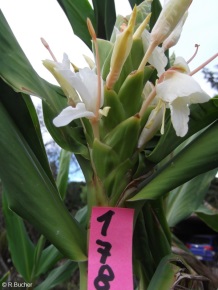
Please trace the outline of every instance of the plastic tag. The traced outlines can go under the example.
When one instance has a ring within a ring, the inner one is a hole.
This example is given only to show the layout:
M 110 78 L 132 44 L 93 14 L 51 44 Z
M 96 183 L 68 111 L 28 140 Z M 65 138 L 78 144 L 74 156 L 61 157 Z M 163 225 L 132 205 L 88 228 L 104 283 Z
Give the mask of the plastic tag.
M 118 290 L 122 289 L 129 290 L 133 290 L 132 254 L 133 217 L 134 213 L 133 209 L 124 208 L 98 207 L 94 207 L 92 211 L 90 230 L 89 246 L 88 265 L 88 290 Z

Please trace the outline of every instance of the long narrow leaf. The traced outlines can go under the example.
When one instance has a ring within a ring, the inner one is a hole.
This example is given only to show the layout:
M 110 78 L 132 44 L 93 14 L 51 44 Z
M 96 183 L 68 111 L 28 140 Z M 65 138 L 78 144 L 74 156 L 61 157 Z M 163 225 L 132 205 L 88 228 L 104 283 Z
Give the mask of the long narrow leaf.
M 173 283 L 175 282 L 176 278 L 176 273 L 178 273 L 180 269 L 176 264 L 177 259 L 173 255 L 169 255 L 162 259 L 151 281 L 147 290 L 158 290 L 156 289 L 167 290 L 172 289 Z
M 166 200 L 166 214 L 168 223 L 170 227 L 174 226 L 184 219 L 190 216 L 202 203 L 209 187 L 209 186 L 217 171 L 216 169 L 211 171 L 207 172 L 198 176 L 170 192 Z
M 8 203 L 10 208 L 23 218 L 28 220 L 52 243 L 66 256 L 73 260 L 86 260 L 86 235 L 77 222 L 70 215 L 61 200 L 56 189 L 46 174 L 35 156 L 13 122 L 2 104 L 0 102 L 0 163 L 5 165 L 0 167 L 0 176 L 7 193 Z
M 87 28 L 87 19 L 88 17 L 91 21 L 94 27 L 95 27 L 94 11 L 93 11 L 91 6 L 88 0 L 57 0 L 67 17 L 75 34 L 90 48 L 91 48 L 91 38 Z
M 138 5 L 144 1 L 142 0 L 129 0 L 129 2 L 132 8 L 133 9 L 135 5 Z
M 36 287 L 33 289 L 38 290 L 45 290 L 54 289 L 55 286 L 59 285 L 64 282 L 71 277 L 73 273 L 77 268 L 78 267 L 77 264 L 71 261 L 67 261 L 62 265 L 52 270 L 44 281 Z
M 150 199 L 154 199 L 167 193 L 171 190 L 190 180 L 194 177 L 200 174 L 216 168 L 218 167 L 218 137 L 217 133 L 218 127 L 218 122 L 215 122 L 201 134 L 188 145 L 178 154 L 172 159 L 162 168 L 157 171 L 152 177 L 141 184 L 142 189 L 134 197 L 129 200 L 133 201 L 135 200 Z
M 62 198 L 63 199 L 65 198 L 68 182 L 69 169 L 71 156 L 72 156 L 72 153 L 65 150 L 61 150 L 59 161 L 59 166 L 58 175 L 56 181 L 57 186 L 59 191 Z
M 28 235 L 22 219 L 16 214 L 8 208 L 8 204 L 6 194 L 4 191 L 3 196 L 3 210 L 6 227 L 7 238 L 10 252 L 13 263 L 17 270 L 19 274 L 23 277 L 26 282 L 31 282 L 31 277 L 33 266 L 34 249 L 34 245 L 30 239 Z
M 33 151 L 51 181 L 55 184 L 52 175 L 48 161 L 43 142 L 38 119 L 35 108 L 29 96 L 19 93 L 14 92 L 1 78 L 0 80 L 0 99 L 9 113 L 27 142 Z
M 208 208 L 203 205 L 196 210 L 196 212 L 199 218 L 203 220 L 207 225 L 215 231 L 218 232 L 218 210 L 213 209 L 213 210 Z
M 78 120 L 77 123 L 73 122 L 68 126 L 57 128 L 53 125 L 52 120 L 61 112 L 63 108 L 67 106 L 67 100 L 61 89 L 56 86 L 50 84 L 38 76 L 32 67 L 22 50 L 12 32 L 2 12 L 0 10 L 0 44 L 1 42 L 0 51 L 0 77 L 16 91 L 35 95 L 41 98 L 45 104 L 46 110 L 46 117 L 45 121 L 49 131 L 55 141 L 63 148 L 67 150 L 71 150 L 78 154 L 81 154 L 87 158 L 89 152 L 83 142 L 84 135 Z
M 50 270 L 63 256 L 53 245 L 50 245 L 42 251 L 40 258 L 38 262 L 37 267 L 35 271 L 35 277 L 37 277 L 41 275 L 42 274 L 44 274 Z
M 111 36 L 114 26 L 116 20 L 116 16 L 114 0 L 92 0 L 93 5 L 94 7 L 94 11 L 96 19 L 97 33 L 98 38 L 105 39 L 109 40 Z

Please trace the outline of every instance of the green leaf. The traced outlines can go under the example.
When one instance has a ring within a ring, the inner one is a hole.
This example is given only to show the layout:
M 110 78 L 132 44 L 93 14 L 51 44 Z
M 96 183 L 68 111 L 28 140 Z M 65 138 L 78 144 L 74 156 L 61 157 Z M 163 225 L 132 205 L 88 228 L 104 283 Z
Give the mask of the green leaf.
M 130 201 L 146 199 L 155 199 L 166 194 L 171 190 L 190 180 L 194 177 L 200 174 L 216 168 L 218 167 L 218 135 L 216 134 L 218 127 L 218 122 L 215 122 L 202 133 L 195 139 L 191 142 L 173 158 L 156 172 L 152 175 L 150 179 L 145 181 L 141 183 L 140 187 L 141 189 Z
M 40 163 L 46 172 L 50 179 L 55 185 L 53 177 L 50 168 L 45 150 L 41 134 L 40 126 L 36 112 L 35 108 L 29 96 L 20 93 L 16 93 L 0 78 L 0 99 L 3 103 L 5 107 L 12 117 L 14 122 L 19 129 L 22 134 L 33 151 Z
M 70 162 L 72 154 L 71 152 L 65 150 L 61 150 L 59 161 L 59 168 L 57 177 L 56 181 L 57 187 L 60 193 L 62 199 L 65 199 L 68 182 L 68 179 Z
M 4 191 L 3 196 L 3 212 L 6 225 L 6 230 L 8 243 L 11 256 L 14 265 L 19 274 L 23 277 L 26 282 L 32 282 L 31 277 L 33 266 L 34 246 L 29 237 L 22 219 L 19 216 L 9 209 L 6 194 Z
M 75 34 L 91 49 L 91 39 L 87 26 L 87 19 L 88 17 L 91 21 L 94 27 L 96 27 L 96 25 L 94 17 L 94 12 L 88 0 L 57 0 L 57 1 L 63 10 L 67 17 Z
M 37 277 L 48 272 L 59 260 L 63 258 L 63 255 L 52 245 L 49 246 L 43 250 L 39 259 L 37 265 L 35 272 L 35 277 Z
M 53 125 L 52 120 L 61 112 L 63 108 L 67 106 L 67 100 L 60 88 L 50 84 L 38 76 L 38 75 L 34 70 L 20 47 L 9 26 L 1 11 L 0 12 L 0 44 L 1 42 L 0 51 L 0 75 L 3 80 L 12 87 L 15 91 L 38 96 L 43 100 L 44 106 L 45 123 L 54 140 L 63 148 L 73 151 L 76 153 L 81 154 L 87 158 L 88 154 L 87 147 L 83 143 L 83 135 L 81 132 L 81 125 L 79 121 L 73 122 L 68 126 L 57 128 Z
M 163 227 L 162 226 L 161 222 L 162 222 L 155 211 L 155 207 L 154 204 L 146 202 L 143 208 L 144 221 L 146 230 L 148 237 L 148 241 L 151 253 L 155 266 L 156 267 L 157 267 L 163 257 L 171 253 L 171 246 L 167 236 L 167 232 L 165 232 Z
M 141 273 L 140 274 L 142 281 L 147 281 L 147 285 L 154 273 L 155 267 L 154 261 L 152 255 L 149 244 L 150 236 L 149 238 L 148 233 L 145 226 L 145 220 L 142 212 L 141 210 L 137 218 L 134 228 L 133 242 L 134 252 L 134 259 L 136 259 L 138 263 L 139 269 Z M 142 271 L 143 268 L 143 273 Z
M 154 26 L 161 12 L 162 8 L 162 7 L 159 0 L 153 0 L 152 2 L 151 13 L 152 13 L 150 21 L 150 29 L 151 31 Z
M 170 192 L 165 201 L 166 207 L 166 215 L 169 226 L 172 227 L 174 226 L 184 219 L 190 216 L 202 203 L 209 187 L 212 180 L 216 174 L 217 170 L 214 170 L 207 172 L 196 177 L 184 184 Z
M 0 168 L 0 176 L 7 194 L 8 203 L 10 208 L 19 215 L 31 223 L 52 243 L 67 257 L 73 260 L 86 260 L 86 234 L 79 225 L 71 216 L 63 204 L 55 187 L 46 174 L 43 168 L 12 120 L 1 102 L 0 105 L 0 163 L 5 166 Z
M 77 264 L 71 261 L 67 261 L 62 265 L 52 270 L 43 282 L 33 289 L 38 290 L 45 290 L 54 289 L 55 286 L 59 285 L 69 279 L 72 275 L 74 271 L 78 268 Z
M 174 283 L 176 274 L 180 271 L 180 269 L 177 265 L 176 267 L 177 261 L 181 262 L 180 261 L 176 256 L 172 255 L 168 255 L 162 259 L 154 275 L 151 280 L 147 289 L 148 290 L 158 290 L 156 289 L 167 290 L 172 289 L 173 283 Z
M 133 9 L 135 5 L 138 5 L 144 1 L 142 0 L 129 0 L 129 2 L 132 8 Z
M 2 285 L 2 283 L 7 281 L 10 275 L 10 272 L 9 271 L 7 272 L 1 277 L 0 278 L 0 285 Z
M 196 213 L 200 219 L 204 221 L 207 225 L 215 231 L 218 232 L 218 210 L 212 209 L 209 208 L 203 205 L 201 205 L 196 211 Z
M 97 36 L 98 38 L 107 39 L 109 40 L 111 36 L 114 26 L 116 19 L 116 14 L 114 0 L 92 0 L 92 2 L 94 7 L 95 19 L 96 17 Z

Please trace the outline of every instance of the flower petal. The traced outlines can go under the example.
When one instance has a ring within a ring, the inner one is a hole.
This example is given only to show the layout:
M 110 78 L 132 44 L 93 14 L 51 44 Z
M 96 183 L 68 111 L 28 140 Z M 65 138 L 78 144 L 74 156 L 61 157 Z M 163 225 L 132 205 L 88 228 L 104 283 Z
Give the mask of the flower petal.
M 64 54 L 62 63 L 57 62 L 49 60 L 45 60 L 43 61 L 43 65 L 51 72 L 56 79 L 60 85 L 66 96 L 71 99 L 71 102 L 75 103 L 75 104 L 80 101 L 78 95 L 75 90 L 72 86 L 70 82 L 70 78 L 71 78 L 73 73 L 70 69 L 70 62 L 67 55 L 65 54 Z
M 90 111 L 95 112 L 96 108 L 96 104 L 98 95 L 98 78 L 94 71 L 86 67 L 87 68 L 80 69 L 79 72 L 73 74 L 71 81 L 72 86 L 77 90 L 86 106 L 86 108 Z M 103 104 L 103 100 L 104 102 L 103 95 L 103 80 L 101 80 L 101 101 L 100 108 Z
M 180 72 L 188 74 L 190 73 L 190 71 L 189 67 L 187 63 L 183 57 L 179 56 L 178 58 L 177 56 L 173 64 L 173 69 L 175 69 Z
M 159 47 L 156 47 L 152 53 L 153 54 L 149 57 L 148 62 L 157 69 L 159 78 L 165 71 L 165 68 L 167 64 L 167 57 L 165 56 L 163 48 Z M 145 53 L 146 52 L 150 44 L 150 34 L 147 30 L 144 30 L 143 34 L 142 32 L 142 40 Z
M 184 24 L 186 20 L 188 15 L 188 11 L 187 10 L 175 28 L 167 38 L 167 39 L 164 40 L 163 45 L 165 51 L 173 46 L 175 46 L 179 40 L 183 27 Z
M 142 148 L 149 140 L 151 140 L 158 130 L 160 129 L 164 111 L 164 108 L 162 107 L 158 109 L 157 108 L 152 110 L 149 117 L 147 122 L 145 126 L 142 131 L 138 141 L 138 148 Z
M 206 102 L 210 99 L 209 95 L 208 95 L 203 91 L 198 83 L 190 76 L 176 71 L 170 70 L 168 70 L 165 74 L 165 78 L 163 82 L 158 84 L 156 87 L 157 97 L 161 98 L 164 101 L 170 103 L 177 99 L 177 98 L 182 97 L 182 98 L 187 97 L 186 100 L 187 104 L 193 103 Z
M 184 99 L 180 98 L 178 98 L 170 104 L 171 116 L 171 120 L 174 128 L 176 132 L 176 135 L 180 137 L 184 137 L 188 131 L 188 125 L 190 110 Z
M 84 103 L 78 103 L 75 108 L 68 106 L 67 108 L 63 109 L 61 113 L 53 120 L 53 124 L 57 127 L 60 127 L 68 125 L 70 122 L 76 119 L 84 117 L 91 118 L 95 116 L 93 112 L 87 111 Z

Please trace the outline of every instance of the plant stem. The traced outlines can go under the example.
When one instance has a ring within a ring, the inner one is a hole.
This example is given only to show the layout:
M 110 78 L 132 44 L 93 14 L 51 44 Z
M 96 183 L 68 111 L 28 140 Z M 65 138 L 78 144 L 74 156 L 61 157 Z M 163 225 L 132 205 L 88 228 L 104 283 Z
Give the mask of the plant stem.
M 79 267 L 80 277 L 80 290 L 87 290 L 88 288 L 88 281 L 87 277 L 88 273 L 88 269 L 87 269 L 88 267 L 87 262 L 82 262 L 78 263 Z

